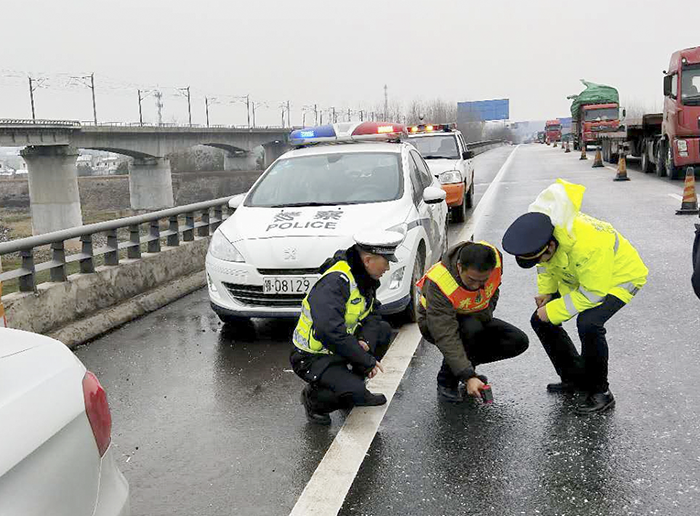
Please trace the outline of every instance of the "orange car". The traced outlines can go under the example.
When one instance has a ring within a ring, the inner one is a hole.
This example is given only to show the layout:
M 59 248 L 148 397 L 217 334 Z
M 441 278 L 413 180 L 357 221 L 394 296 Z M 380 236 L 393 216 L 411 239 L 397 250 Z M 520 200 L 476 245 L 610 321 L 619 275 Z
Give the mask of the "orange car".
M 473 153 L 467 149 L 466 144 L 460 131 L 456 130 L 452 124 L 428 124 L 408 127 L 409 142 L 417 148 L 425 160 L 431 171 L 439 180 L 447 195 L 446 200 L 453 222 L 463 222 L 466 218 L 467 210 L 473 207 L 474 193 L 474 169 L 472 161 Z

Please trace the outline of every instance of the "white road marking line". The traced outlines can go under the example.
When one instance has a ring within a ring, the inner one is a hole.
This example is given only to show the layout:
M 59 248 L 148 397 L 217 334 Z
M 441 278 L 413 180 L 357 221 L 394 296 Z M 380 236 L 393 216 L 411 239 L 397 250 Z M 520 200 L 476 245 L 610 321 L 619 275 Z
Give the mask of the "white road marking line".
M 520 145 L 517 145 L 509 156 L 480 200 L 469 220 L 465 224 L 458 236 L 457 241 L 458 242 L 472 239 L 476 232 L 478 223 L 484 212 L 489 209 L 495 200 L 495 187 L 500 183 L 502 178 L 509 167 Z
M 421 336 L 417 324 L 409 324 L 402 328 L 382 361 L 385 371 L 369 381 L 367 386 L 370 391 L 383 393 L 387 399 L 387 403 L 380 407 L 357 407 L 352 410 L 291 511 L 290 516 L 330 516 L 337 515 L 341 508 L 384 416 L 421 340 Z M 468 222 L 460 233 L 460 237 L 467 233 L 472 235 L 477 225 L 477 220 L 495 200 L 494 190 L 507 170 L 519 146 L 516 146 L 481 199 Z
M 605 165 L 605 168 L 607 168 L 613 171 L 617 172 L 617 168 L 609 166 L 610 165 Z
M 683 198 L 681 195 L 669 193 L 668 196 L 669 196 L 677 200 L 682 202 Z

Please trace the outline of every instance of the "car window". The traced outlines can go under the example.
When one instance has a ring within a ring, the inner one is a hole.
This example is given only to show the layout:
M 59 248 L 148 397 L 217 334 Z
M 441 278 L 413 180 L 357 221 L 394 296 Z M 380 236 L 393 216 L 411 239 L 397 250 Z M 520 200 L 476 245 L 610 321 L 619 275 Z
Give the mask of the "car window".
M 363 153 L 355 152 L 337 153 L 295 157 L 280 160 L 270 169 L 247 197 L 244 205 L 252 207 L 275 207 L 352 204 L 383 202 L 399 199 L 403 194 L 403 181 L 400 163 L 400 154 L 372 152 Z
M 454 133 L 450 133 L 443 135 L 435 135 L 413 136 L 407 140 L 416 148 L 425 159 L 459 159 L 457 143 Z
M 422 199 L 424 187 L 415 161 L 413 158 L 413 153 L 411 152 L 407 160 L 409 169 L 409 175 L 411 183 L 412 188 L 412 192 L 414 204 L 418 205 Z
M 432 185 L 433 177 L 429 169 L 421 157 L 416 152 L 411 152 L 411 155 L 415 162 L 415 164 L 418 170 L 419 179 L 423 188 L 425 188 Z

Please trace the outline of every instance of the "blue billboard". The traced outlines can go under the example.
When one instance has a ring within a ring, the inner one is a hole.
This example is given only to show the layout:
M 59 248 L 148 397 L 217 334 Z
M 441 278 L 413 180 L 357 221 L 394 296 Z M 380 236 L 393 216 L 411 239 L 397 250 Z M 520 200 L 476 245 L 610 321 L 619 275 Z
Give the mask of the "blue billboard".
M 458 102 L 458 122 L 482 121 L 499 120 L 509 120 L 509 99 L 497 99 L 495 100 L 490 100 L 463 102 Z

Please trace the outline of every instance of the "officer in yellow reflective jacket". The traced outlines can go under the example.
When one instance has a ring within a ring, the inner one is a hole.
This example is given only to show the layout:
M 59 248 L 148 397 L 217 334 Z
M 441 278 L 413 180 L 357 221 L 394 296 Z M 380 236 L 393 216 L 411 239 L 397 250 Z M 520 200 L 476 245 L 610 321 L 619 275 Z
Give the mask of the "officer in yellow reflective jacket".
M 308 421 L 326 426 L 331 423 L 329 414 L 338 409 L 356 406 L 373 406 L 386 404 L 385 395 L 372 393 L 365 387 L 365 379 L 373 377 L 383 370 L 380 360 L 388 349 L 392 334 L 391 327 L 375 312 L 379 306 L 376 295 L 380 277 L 389 269 L 389 261 L 397 261 L 394 255 L 395 249 L 403 240 L 403 234 L 387 231 L 369 231 L 354 236 L 356 244 L 346 250 L 339 250 L 321 266 L 322 275 L 303 301 L 299 320 L 293 334 L 294 347 L 289 358 L 294 372 L 308 384 L 302 392 L 301 399 Z
M 503 249 L 514 256 L 522 268 L 537 267 L 538 294 L 535 298 L 537 309 L 531 320 L 534 329 L 561 379 L 559 383 L 548 384 L 547 389 L 551 392 L 565 392 L 584 391 L 588 395 L 577 408 L 578 413 L 586 414 L 603 411 L 614 406 L 615 400 L 608 383 L 608 348 L 605 325 L 609 319 L 625 306 L 646 283 L 648 270 L 634 247 L 611 225 L 580 212 L 585 187 L 559 180 L 541 193 L 529 208 L 529 212 L 515 220 L 503 237 Z M 580 355 L 561 324 L 577 316 L 577 328 L 582 344 Z

